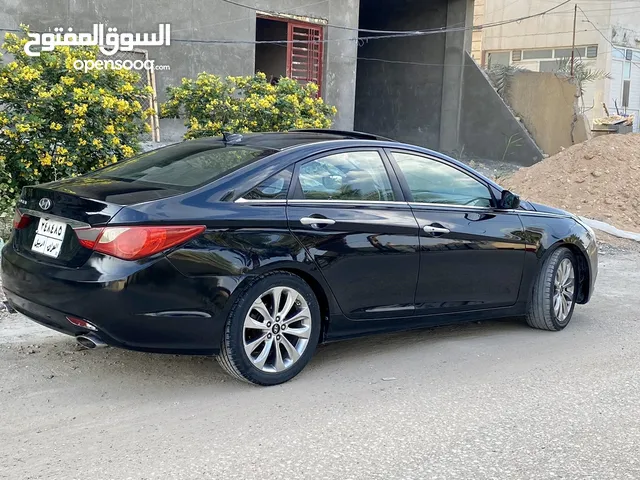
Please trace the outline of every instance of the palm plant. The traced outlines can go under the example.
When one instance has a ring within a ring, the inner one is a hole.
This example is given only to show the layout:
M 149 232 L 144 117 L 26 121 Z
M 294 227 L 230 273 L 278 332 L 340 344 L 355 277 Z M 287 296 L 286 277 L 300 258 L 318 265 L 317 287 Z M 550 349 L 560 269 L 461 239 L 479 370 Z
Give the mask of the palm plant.
M 573 62 L 573 77 L 578 89 L 579 95 L 576 96 L 581 100 L 583 113 L 585 109 L 584 104 L 584 96 L 586 84 L 599 80 L 612 78 L 612 74 L 600 69 L 592 68 L 583 62 L 582 58 L 576 57 Z M 571 76 L 571 67 L 572 61 L 570 57 L 566 58 L 562 58 L 557 61 L 556 73 Z
M 498 94 L 503 98 L 505 98 L 506 89 L 508 86 L 510 80 L 517 72 L 526 71 L 524 68 L 513 65 L 505 65 L 497 64 L 487 70 L 487 74 Z

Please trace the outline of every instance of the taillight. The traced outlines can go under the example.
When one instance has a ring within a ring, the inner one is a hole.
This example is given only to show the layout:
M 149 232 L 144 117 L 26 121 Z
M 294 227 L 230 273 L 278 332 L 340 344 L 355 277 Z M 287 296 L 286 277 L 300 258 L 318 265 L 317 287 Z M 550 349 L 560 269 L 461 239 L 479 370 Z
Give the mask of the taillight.
M 150 256 L 168 249 L 185 242 L 200 234 L 205 230 L 205 226 L 134 226 L 130 227 L 114 227 L 77 229 L 76 234 L 81 245 L 95 251 L 126 260 L 134 260 Z
M 17 208 L 14 215 L 13 223 L 13 227 L 17 230 L 23 229 L 29 225 L 32 219 L 30 215 L 22 214 Z

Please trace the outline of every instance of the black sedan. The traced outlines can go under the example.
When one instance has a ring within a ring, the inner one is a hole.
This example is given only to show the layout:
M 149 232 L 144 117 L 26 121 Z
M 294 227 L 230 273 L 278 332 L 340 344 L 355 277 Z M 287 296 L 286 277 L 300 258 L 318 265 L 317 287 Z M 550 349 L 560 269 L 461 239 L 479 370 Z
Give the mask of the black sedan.
M 458 161 L 426 149 L 355 132 L 309 131 L 238 135 L 189 141 L 157 150 L 77 178 L 25 188 L 19 200 L 12 237 L 2 252 L 2 281 L 8 301 L 13 308 L 45 326 L 76 337 L 85 347 L 112 346 L 143 351 L 217 356 L 223 368 L 237 378 L 261 385 L 281 384 L 298 374 L 308 363 L 318 344 L 367 334 L 500 317 L 524 316 L 532 328 L 561 331 L 571 320 L 575 305 L 589 302 L 597 275 L 597 247 L 594 231 L 567 212 L 524 201 Z

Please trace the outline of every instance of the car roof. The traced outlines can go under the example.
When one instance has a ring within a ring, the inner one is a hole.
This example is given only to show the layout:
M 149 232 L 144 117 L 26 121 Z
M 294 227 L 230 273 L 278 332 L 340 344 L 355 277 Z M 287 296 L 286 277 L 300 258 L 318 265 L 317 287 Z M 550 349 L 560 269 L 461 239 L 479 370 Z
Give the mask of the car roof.
M 221 141 L 233 145 L 241 145 L 257 147 L 279 151 L 294 147 L 299 146 L 322 142 L 341 140 L 368 140 L 393 141 L 387 138 L 368 133 L 325 129 L 302 129 L 284 132 L 249 133 L 244 134 L 225 134 L 220 137 L 210 138 L 203 141 L 213 141 L 217 142 Z

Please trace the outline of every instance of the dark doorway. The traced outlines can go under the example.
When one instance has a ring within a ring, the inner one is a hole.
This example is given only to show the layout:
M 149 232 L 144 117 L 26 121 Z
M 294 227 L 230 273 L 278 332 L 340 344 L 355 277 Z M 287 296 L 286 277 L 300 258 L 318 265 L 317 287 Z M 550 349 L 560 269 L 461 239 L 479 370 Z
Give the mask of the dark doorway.
M 355 121 L 355 130 L 374 133 L 407 142 L 438 149 L 440 137 L 440 123 L 442 103 L 443 69 L 445 54 L 445 34 L 429 34 L 425 35 L 412 35 L 363 41 L 358 50 Z M 360 29 L 402 31 L 439 29 L 447 25 L 447 0 L 398 0 L 391 2 L 380 0 L 360 0 Z M 369 37 L 382 34 L 360 32 L 360 36 Z
M 288 23 L 281 21 L 258 17 L 256 20 L 256 41 L 282 41 L 282 43 L 260 43 L 256 44 L 255 53 L 255 72 L 262 72 L 266 74 L 269 81 L 276 81 L 281 77 L 287 76 L 287 51 Z

